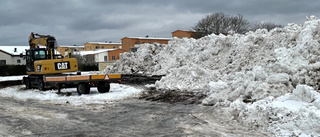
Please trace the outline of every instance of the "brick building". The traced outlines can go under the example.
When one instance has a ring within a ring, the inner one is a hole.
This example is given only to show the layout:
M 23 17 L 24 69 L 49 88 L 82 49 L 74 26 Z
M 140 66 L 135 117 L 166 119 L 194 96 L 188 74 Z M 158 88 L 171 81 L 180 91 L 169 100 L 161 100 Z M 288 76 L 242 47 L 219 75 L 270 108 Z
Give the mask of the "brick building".
M 177 30 L 173 32 L 172 33 L 172 37 L 182 38 L 186 37 L 187 38 L 194 38 L 194 37 L 196 33 L 197 32 L 191 31 Z
M 121 43 L 115 43 L 99 42 L 88 42 L 84 44 L 85 51 L 90 51 L 100 49 L 119 49 L 121 45 Z
M 168 41 L 172 39 L 170 38 L 163 38 L 151 37 L 145 36 L 147 37 L 125 37 L 121 39 L 122 47 L 122 49 L 129 51 L 130 49 L 131 48 L 135 46 L 135 45 L 147 43 L 151 44 L 153 43 L 168 44 Z

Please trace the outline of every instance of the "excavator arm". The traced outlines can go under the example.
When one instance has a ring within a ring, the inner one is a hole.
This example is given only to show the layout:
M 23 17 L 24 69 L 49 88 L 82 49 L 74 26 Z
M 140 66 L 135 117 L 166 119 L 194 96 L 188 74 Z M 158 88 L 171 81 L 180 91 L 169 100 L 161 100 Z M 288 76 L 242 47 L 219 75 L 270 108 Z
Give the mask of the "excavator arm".
M 38 48 L 39 45 L 46 46 L 48 53 L 47 52 L 48 56 L 48 59 L 54 59 L 54 51 L 57 44 L 56 40 L 54 36 L 46 35 L 35 34 L 32 32 L 29 37 L 29 41 L 30 49 L 33 49 Z
M 30 49 L 32 48 L 36 48 L 36 46 L 41 45 L 45 46 L 50 49 L 54 49 L 54 48 L 57 44 L 55 43 L 57 43 L 55 38 L 54 36 L 46 35 L 34 34 L 33 31 L 30 35 L 29 40 Z

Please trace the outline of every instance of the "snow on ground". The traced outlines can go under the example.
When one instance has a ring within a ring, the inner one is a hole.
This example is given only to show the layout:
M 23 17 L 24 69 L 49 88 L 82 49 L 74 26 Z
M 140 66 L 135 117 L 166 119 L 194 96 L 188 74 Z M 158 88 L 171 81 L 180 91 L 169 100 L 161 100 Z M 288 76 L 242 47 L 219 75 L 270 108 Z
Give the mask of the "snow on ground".
M 95 88 L 91 88 L 90 94 L 86 95 L 83 95 L 79 96 L 76 91 L 76 88 L 63 89 L 60 91 L 65 92 L 70 92 L 73 94 L 70 96 L 60 95 L 56 94 L 58 90 L 49 90 L 41 92 L 37 89 L 34 89 L 26 90 L 24 85 L 9 87 L 1 89 L 0 90 L 0 96 L 7 97 L 11 97 L 16 99 L 23 100 L 33 99 L 38 100 L 45 101 L 56 104 L 66 104 L 67 102 L 72 105 L 77 106 L 87 104 L 104 104 L 111 101 L 115 101 L 129 98 L 133 98 L 137 96 L 142 90 L 129 86 L 118 84 L 112 84 L 114 83 L 110 84 L 110 92 L 106 93 L 98 93 L 97 89 Z
M 125 73 L 130 74 L 134 73 L 148 75 L 167 75 L 160 80 L 153 85 L 156 89 L 176 91 L 180 92 L 187 91 L 202 92 L 208 96 L 201 102 L 205 105 L 212 105 L 223 108 L 234 115 L 230 120 L 236 120 L 245 125 L 250 126 L 268 131 L 271 135 L 280 136 L 320 136 L 320 122 L 319 124 L 320 112 L 319 104 L 320 96 L 318 92 L 320 88 L 320 20 L 314 16 L 310 16 L 303 25 L 289 24 L 283 28 L 277 28 L 270 31 L 262 29 L 244 34 L 214 35 L 210 35 L 197 40 L 184 38 L 184 39 L 175 38 L 166 45 L 156 44 L 146 44 L 138 49 L 137 53 L 126 53 L 122 54 L 121 58 L 113 67 L 109 67 L 104 71 L 107 73 Z
M 0 76 L 0 82 L 3 81 L 9 81 L 22 80 L 23 76 Z

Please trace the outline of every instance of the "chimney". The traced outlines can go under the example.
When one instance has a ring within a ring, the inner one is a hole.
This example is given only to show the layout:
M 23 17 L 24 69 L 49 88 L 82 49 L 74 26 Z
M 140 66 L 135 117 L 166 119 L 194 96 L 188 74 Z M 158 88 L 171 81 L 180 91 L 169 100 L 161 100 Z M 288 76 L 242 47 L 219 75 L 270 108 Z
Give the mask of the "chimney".
M 17 52 L 17 48 L 14 48 L 14 52 Z

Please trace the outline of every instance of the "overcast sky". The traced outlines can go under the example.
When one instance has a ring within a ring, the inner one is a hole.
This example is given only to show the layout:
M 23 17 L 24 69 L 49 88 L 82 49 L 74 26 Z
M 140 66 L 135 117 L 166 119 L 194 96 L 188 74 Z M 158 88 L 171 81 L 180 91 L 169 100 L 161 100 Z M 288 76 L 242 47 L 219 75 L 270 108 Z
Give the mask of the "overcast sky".
M 270 22 L 283 25 L 290 23 L 302 24 L 305 20 L 306 16 L 315 15 L 319 18 L 320 10 L 320 0 L 0 0 L 0 45 L 6 45 L 10 46 L 19 45 L 28 45 L 28 38 L 31 32 L 55 36 L 59 45 L 82 45 L 87 42 L 95 41 L 96 42 L 104 41 L 121 42 L 122 37 L 131 36 L 144 36 L 163 37 L 167 38 L 171 37 L 171 32 L 178 30 L 189 30 L 201 19 L 210 14 L 218 12 L 223 12 L 230 15 L 242 14 L 250 23 L 265 22 Z

